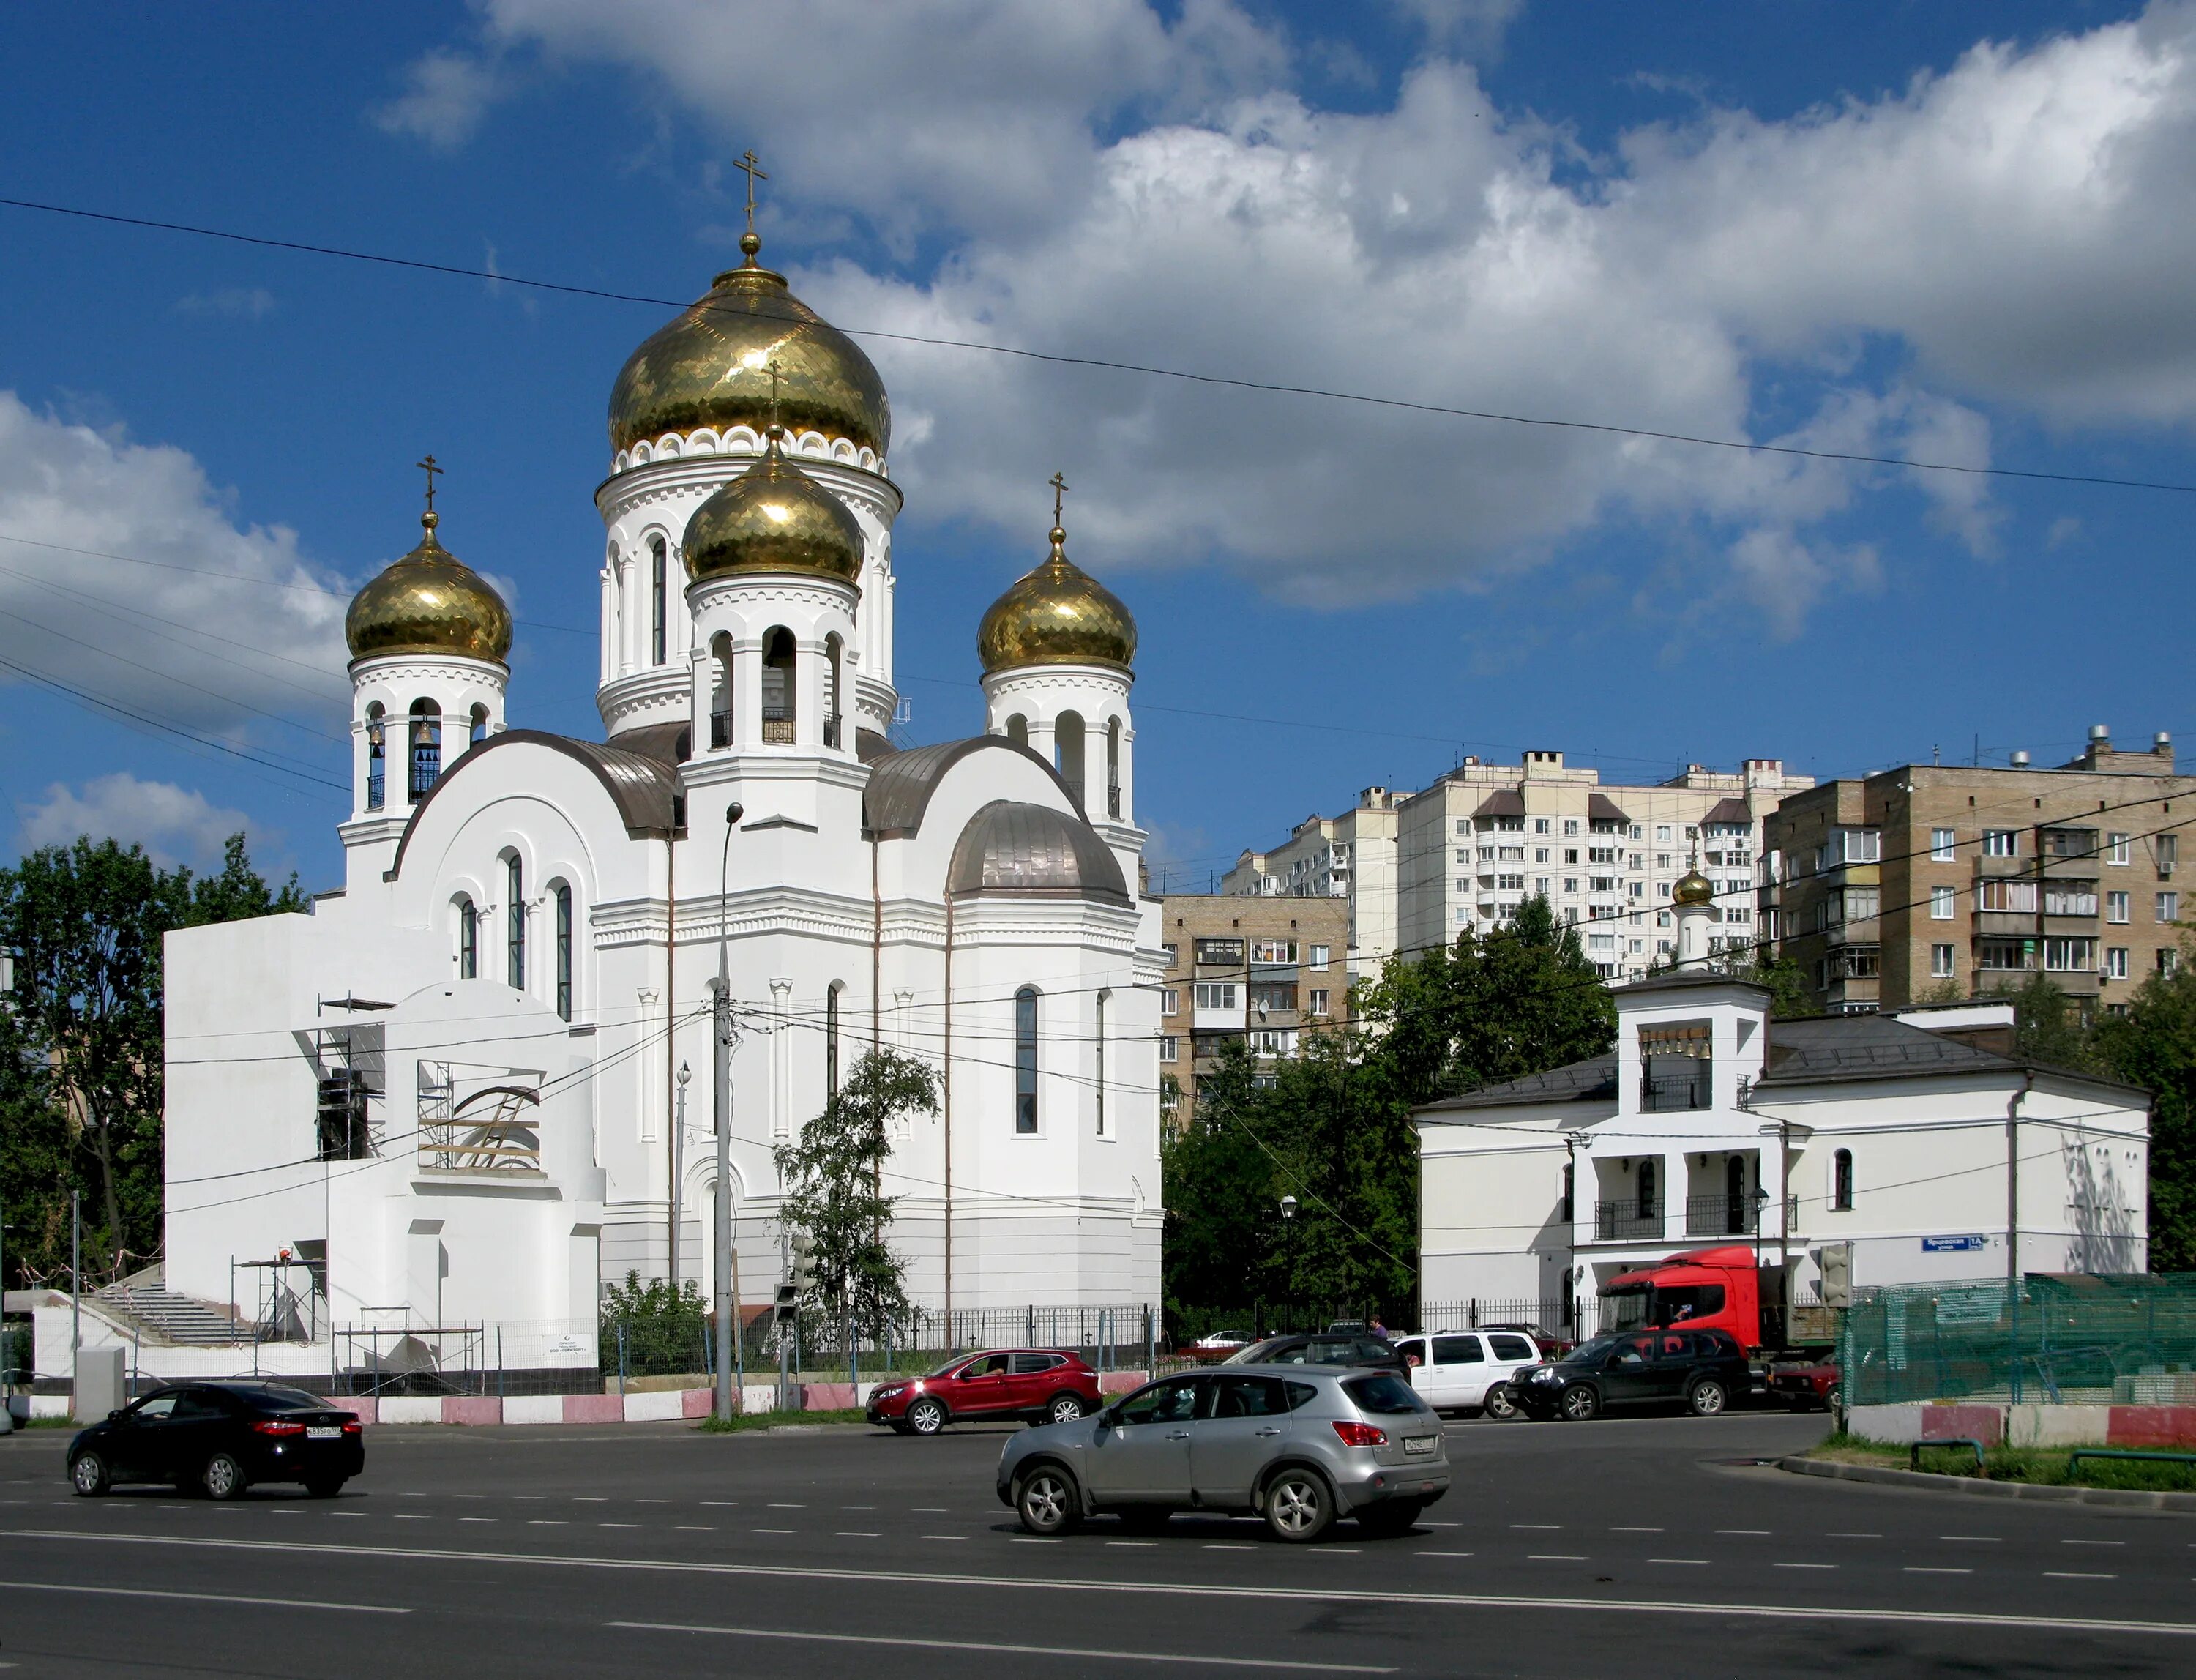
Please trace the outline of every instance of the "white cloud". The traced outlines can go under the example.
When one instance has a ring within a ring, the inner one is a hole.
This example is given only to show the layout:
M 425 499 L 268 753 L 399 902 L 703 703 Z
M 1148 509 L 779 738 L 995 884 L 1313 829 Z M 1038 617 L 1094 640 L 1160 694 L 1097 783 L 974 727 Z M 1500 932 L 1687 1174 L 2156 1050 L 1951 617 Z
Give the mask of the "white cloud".
M 138 711 L 194 728 L 240 734 L 261 712 L 297 722 L 267 738 L 283 751 L 321 754 L 332 749 L 315 731 L 334 732 L 348 713 L 341 624 L 348 598 L 340 580 L 304 561 L 295 533 L 284 527 L 237 526 L 195 459 L 176 447 L 132 443 L 117 428 L 100 430 L 33 413 L 11 392 L 0 391 L 0 659 Z
M 180 314 L 203 316 L 217 316 L 255 320 L 262 318 L 274 310 L 276 300 L 272 293 L 263 287 L 246 288 L 221 288 L 211 292 L 192 293 L 178 299 L 174 308 Z
M 166 782 L 145 781 L 119 771 L 94 779 L 78 789 L 57 782 L 48 788 L 45 800 L 24 811 L 20 821 L 20 845 L 26 851 L 43 846 L 69 846 L 80 835 L 142 845 L 151 857 L 165 868 L 184 863 L 200 869 L 220 863 L 226 838 L 251 826 L 244 811 L 215 806 L 201 793 Z
M 1193 0 L 1171 28 L 1136 0 L 1077 7 L 942 0 L 877 10 L 846 0 L 733 15 L 702 0 L 485 0 L 485 49 L 609 61 L 642 72 L 715 135 L 774 153 L 773 195 L 815 221 L 849 211 L 900 241 L 916 230 L 951 247 L 933 274 L 911 280 L 841 262 L 798 277 L 805 296 L 841 323 L 1492 410 L 1973 467 L 1990 464 L 1992 407 L 2065 426 L 2186 426 L 2196 411 L 2196 9 L 2164 0 L 2139 20 L 2022 44 L 1986 43 L 1896 92 L 1773 121 L 1716 107 L 1627 134 L 1609 156 L 1586 157 L 1567 133 L 1496 109 L 1454 50 L 1467 24 L 1499 31 L 1505 7 L 1399 0 L 1428 24 L 1428 48 L 1388 110 L 1351 115 L 1310 108 L 1289 90 L 1290 45 L 1220 0 Z M 1297 599 L 1347 602 L 1504 576 L 1609 524 L 1696 526 L 1781 634 L 1829 588 L 1871 586 L 1881 560 L 1834 525 L 1888 490 L 1977 555 L 1995 551 L 2002 517 L 1981 479 L 1435 416 L 871 341 L 899 409 L 894 462 L 916 519 L 975 517 L 1039 542 L 1048 473 L 1067 468 L 1078 557 L 1101 572 L 1218 562 Z
M 386 131 L 417 138 L 438 149 L 454 149 L 472 136 L 493 105 L 508 91 L 508 81 L 493 59 L 440 48 L 429 52 L 407 67 L 404 93 L 373 111 L 373 120 Z

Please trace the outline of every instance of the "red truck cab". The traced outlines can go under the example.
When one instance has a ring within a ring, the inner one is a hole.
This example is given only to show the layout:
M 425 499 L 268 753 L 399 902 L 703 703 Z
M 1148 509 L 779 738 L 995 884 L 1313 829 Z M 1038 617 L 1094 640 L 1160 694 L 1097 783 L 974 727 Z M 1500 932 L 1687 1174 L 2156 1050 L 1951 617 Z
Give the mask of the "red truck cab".
M 1747 1245 L 1731 1245 L 1682 1252 L 1649 1267 L 1615 1275 L 1600 1287 L 1598 1333 L 1611 1334 L 1683 1324 L 1692 1328 L 1723 1330 L 1733 1336 L 1751 1359 L 1783 1345 L 1782 1273 L 1778 1267 L 1757 1267 L 1754 1251 Z

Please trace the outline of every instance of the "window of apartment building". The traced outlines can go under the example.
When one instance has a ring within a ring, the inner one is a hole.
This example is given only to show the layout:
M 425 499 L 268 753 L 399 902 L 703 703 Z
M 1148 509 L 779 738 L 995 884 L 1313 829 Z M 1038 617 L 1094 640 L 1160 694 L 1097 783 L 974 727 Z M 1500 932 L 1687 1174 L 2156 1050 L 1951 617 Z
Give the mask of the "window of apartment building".
M 1644 854 L 1637 852 L 1629 854 L 1629 868 L 1635 872 L 1644 869 Z
M 2044 892 L 2044 908 L 2046 915 L 2094 917 L 2099 913 L 2096 885 L 2094 881 L 2054 880 L 2046 882 Z
M 1578 877 L 1565 877 L 1563 880 L 1563 892 L 1568 895 L 1575 895 L 1578 891 Z
M 1832 953 L 1823 962 L 1824 984 L 1842 979 L 1878 978 L 1880 971 L 1880 950 L 1874 947 L 1844 947 Z
M 1251 961 L 1261 963 L 1294 963 L 1297 960 L 1297 942 L 1292 939 L 1260 938 L 1251 941 Z
M 1659 927 L 1667 927 L 1672 926 L 1672 913 L 1666 911 L 1657 912 L 1656 925 Z
M 2104 973 L 2108 979 L 2124 980 L 2129 978 L 2130 970 L 2130 954 L 2128 948 L 2112 947 L 2106 949 Z
M 1523 862 L 1526 849 L 1521 846 L 1502 846 L 1498 850 L 1498 861 L 1507 862 Z
M 1159 1061 L 1164 1064 L 1176 1063 L 1179 1059 L 1179 1036 L 1173 1035 L 1163 1035 L 1159 1040 Z
M 1983 853 L 1986 857 L 2013 857 L 2020 856 L 2019 831 L 2008 829 L 1985 829 L 1983 834 Z
M 1644 831 L 1642 825 L 1634 823 L 1628 827 L 1627 838 L 1636 840 L 1643 839 Z
M 1168 987 L 1161 989 L 1161 1015 L 1170 1017 L 1177 1015 L 1179 1011 L 1179 988 Z
M 1639 880 L 1633 880 L 1628 884 L 1628 892 L 1631 898 L 1636 899 L 1643 898 L 1646 883 Z
M 1494 824 L 1495 829 L 1500 832 L 1523 833 L 1525 819 L 1522 817 L 1500 816 L 1495 818 Z
M 1552 821 L 1546 817 L 1534 818 L 1533 833 L 1538 835 L 1549 835 L 1552 831 Z
M 1534 878 L 1534 892 L 1544 897 L 1548 896 L 1552 890 L 1552 877 L 1539 876 Z
M 1938 943 L 1931 945 L 1931 974 L 1933 979 L 1951 979 L 1955 973 L 1955 946 L 1950 944 Z
M 1329 989 L 1314 988 L 1308 990 L 1308 1013 L 1315 1016 L 1325 1016 L 1331 1013 L 1331 992 Z
M 2116 924 L 2128 924 L 2131 919 L 2131 893 L 2125 891 L 2113 891 L 2105 894 L 2106 921 Z
M 1234 983 L 1210 983 L 1199 982 L 1194 986 L 1194 1006 L 1200 1010 L 1233 1010 L 1239 1006 L 1239 990 Z
M 1251 988 L 1250 998 L 1252 1007 L 1262 1014 L 1280 1011 L 1293 1012 L 1297 1007 L 1297 988 L 1292 984 L 1260 984 Z
M 1617 878 L 1613 876 L 1593 876 L 1589 878 L 1589 890 L 1593 892 L 1614 894 L 1619 890 Z
M 1493 845 L 1482 844 L 1477 848 L 1478 860 L 1483 862 L 1491 862 L 1494 860 L 1496 849 Z M 1459 854 L 1459 861 L 1464 861 L 1462 854 Z
M 2035 914 L 2037 902 L 2036 883 L 2032 880 L 1986 879 L 1977 882 L 1975 887 L 1975 907 L 1978 912 Z
M 1933 828 L 1931 834 L 1931 861 L 1949 863 L 1956 861 L 1956 831 L 1950 828 Z
M 2162 975 L 2170 977 L 2178 972 L 2179 955 L 2177 950 L 2169 948 L 2158 950 L 2155 955 L 2157 971 Z
M 1471 919 L 1471 910 L 1468 905 L 1458 905 L 1454 913 L 1456 921 L 1459 923 L 1468 922 Z
M 2052 828 L 2043 830 L 2041 839 L 2043 854 L 2049 858 L 2070 859 L 2094 857 L 2097 850 L 2097 831 L 2086 828 Z
M 1460 817 L 1455 820 L 1455 831 L 1459 835 L 1466 835 L 1472 832 L 1471 819 Z
M 1668 939 L 1658 939 L 1656 943 L 1657 955 L 1667 955 L 1674 952 L 1674 943 Z
M 1956 915 L 1956 888 L 1947 886 L 1933 886 L 1930 891 L 1930 915 L 1932 920 L 1953 920 Z
M 1879 887 L 1850 887 L 1829 895 L 1833 921 L 1856 921 L 1873 919 L 1879 915 L 1881 895 Z
M 1162 945 L 1167 966 L 1170 967 L 1178 964 L 1178 945 L 1171 941 Z
M 1467 894 L 1472 890 L 1471 882 L 1468 878 L 1458 878 L 1455 883 L 1455 891 L 1460 894 Z
M 1199 938 L 1195 942 L 1196 961 L 1202 966 L 1240 966 L 1245 959 L 1245 942 L 1239 938 Z
M 1640 938 L 1632 938 L 1627 941 L 1628 952 L 1633 955 L 1638 955 L 1644 953 L 1644 941 Z
M 1547 864 L 1552 861 L 1552 849 L 1548 847 L 1536 847 L 1534 851 L 1533 861 L 1539 864 Z
M 1324 967 L 1329 966 L 1332 961 L 1331 946 L 1326 944 L 1313 944 L 1309 946 L 1305 960 L 1308 966 L 1317 967 Z
M 1502 874 L 1496 876 L 1496 886 L 1498 891 L 1524 892 L 1525 877 L 1521 874 Z
M 2161 875 L 2170 875 L 2177 863 L 2177 835 L 2168 834 L 2157 836 L 2154 841 L 2156 860 Z
M 1663 853 L 1656 855 L 1655 866 L 1657 870 L 1667 871 L 1673 868 L 1672 854 Z
M 1576 838 L 1580 833 L 1580 821 L 1575 818 L 1564 818 L 1563 824 L 1563 835 L 1567 838 Z
M 1563 862 L 1569 866 L 1576 866 L 1580 861 L 1579 849 L 1575 847 L 1563 848 Z
M 2159 892 L 2155 896 L 2155 920 L 2161 924 L 2175 922 L 2178 918 L 2178 892 Z
M 1610 846 L 1592 846 L 1588 848 L 1588 862 L 1594 863 L 1618 864 L 1620 861 L 1619 849 Z
M 1672 840 L 1673 832 L 1670 825 L 1656 825 L 1656 839 L 1658 844 L 1668 844 Z
M 1587 948 L 1590 953 L 1606 953 L 1614 954 L 1618 948 L 1615 936 L 1609 934 L 1589 934 L 1587 940 Z
M 1751 920 L 1751 913 L 1746 907 L 1731 906 L 1724 909 L 1721 914 L 1723 921 L 1728 925 L 1741 926 L 1748 924 Z
M 2108 834 L 2106 843 L 2106 863 L 2117 866 L 2126 866 L 2131 863 L 2131 835 L 2124 832 L 2113 832 Z
M 2035 966 L 2033 941 L 2008 938 L 1981 938 L 1975 942 L 1977 968 L 1990 972 L 2004 972 L 2032 969 Z
M 1455 850 L 1455 862 L 1459 864 L 1469 864 L 1473 859 L 1472 849 L 1468 847 L 1459 847 Z
M 2097 940 L 2085 938 L 2048 938 L 2043 941 L 2044 968 L 2049 972 L 2094 972 L 2096 965 Z
M 1878 831 L 1872 828 L 1846 828 L 1834 830 L 1828 844 L 1829 848 L 1829 864 L 1876 863 L 1881 858 L 1881 838 Z

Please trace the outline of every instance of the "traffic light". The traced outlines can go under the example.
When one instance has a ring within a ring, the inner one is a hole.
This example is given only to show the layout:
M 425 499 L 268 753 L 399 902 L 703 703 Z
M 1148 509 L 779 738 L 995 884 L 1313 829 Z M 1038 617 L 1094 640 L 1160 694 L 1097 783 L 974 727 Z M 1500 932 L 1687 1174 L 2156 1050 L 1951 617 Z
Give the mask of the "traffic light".
M 796 1293 L 805 1293 L 815 1285 L 814 1247 L 812 1238 L 806 1234 L 796 1233 L 791 1238 L 791 1285 Z

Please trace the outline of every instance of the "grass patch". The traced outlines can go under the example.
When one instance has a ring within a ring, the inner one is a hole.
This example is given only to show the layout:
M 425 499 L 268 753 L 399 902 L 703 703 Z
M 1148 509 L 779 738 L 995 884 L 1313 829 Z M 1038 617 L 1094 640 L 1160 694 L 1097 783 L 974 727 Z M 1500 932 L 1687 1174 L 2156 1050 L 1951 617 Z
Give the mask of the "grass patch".
M 2072 1448 L 2001 1446 L 1986 1449 L 1981 1475 L 1989 1480 L 2052 1486 L 2079 1486 L 2137 1491 L 2196 1492 L 2196 1465 L 2138 1460 L 2084 1459 L 2074 1475 L 2068 1470 Z M 1911 1468 L 1910 1448 L 1868 1440 L 1839 1431 L 1804 1456 L 1838 1462 L 1906 1469 Z M 1920 1461 L 1925 1472 L 1974 1480 L 1978 1474 L 1971 1448 L 1925 1446 Z
M 751 1413 L 737 1413 L 728 1420 L 720 1420 L 713 1415 L 703 1419 L 698 1426 L 701 1432 L 720 1434 L 739 1433 L 798 1425 L 858 1423 L 865 1421 L 865 1412 L 859 1408 L 796 1412 L 760 1412 Z
M 75 1430 L 86 1426 L 72 1417 L 55 1417 L 40 1416 L 26 1420 L 18 1420 L 14 1426 L 17 1430 L 32 1429 L 61 1429 Z

